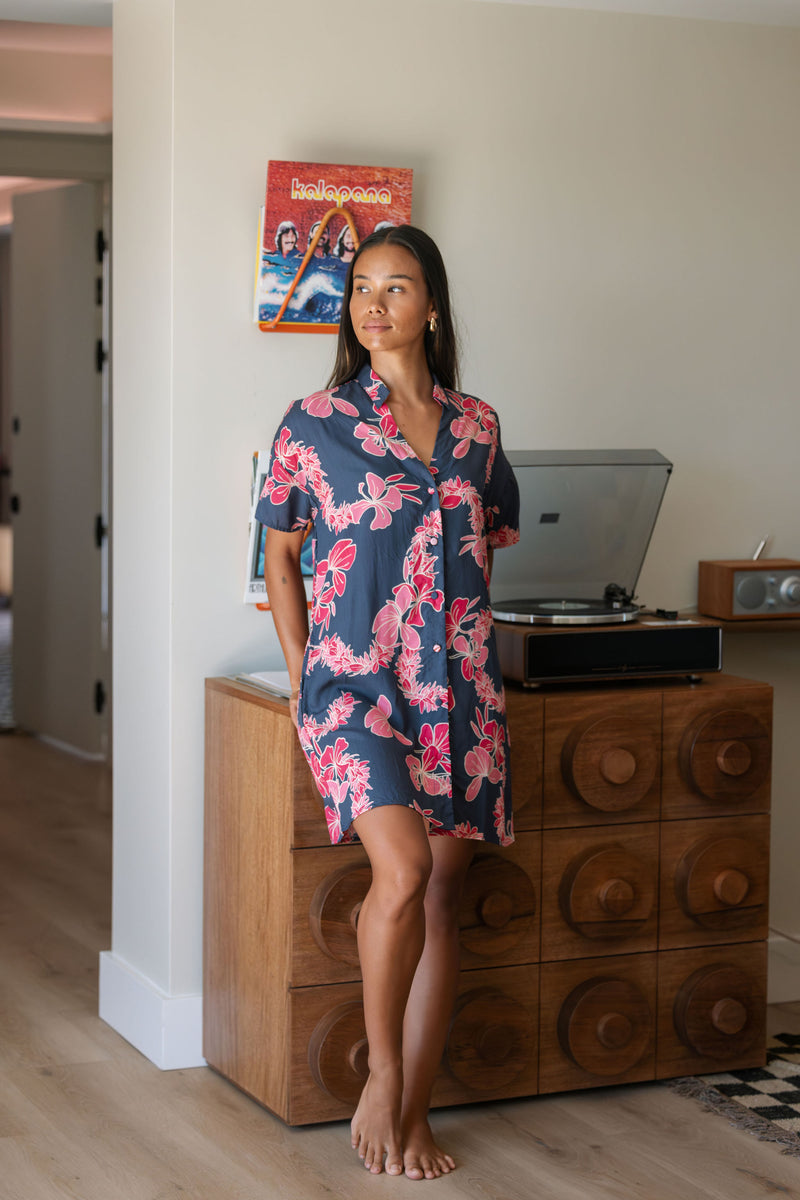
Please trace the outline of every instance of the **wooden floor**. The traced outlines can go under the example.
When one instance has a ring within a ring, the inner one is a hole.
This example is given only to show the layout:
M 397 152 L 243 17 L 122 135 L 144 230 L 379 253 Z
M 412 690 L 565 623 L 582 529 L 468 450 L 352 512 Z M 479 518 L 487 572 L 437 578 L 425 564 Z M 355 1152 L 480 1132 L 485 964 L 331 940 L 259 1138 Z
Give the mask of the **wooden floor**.
M 161 1073 L 96 1016 L 98 952 L 110 946 L 110 784 L 104 769 L 81 763 L 28 738 L 0 736 L 0 1196 L 5 1200 L 273 1200 L 407 1196 L 432 1188 L 436 1196 L 485 1200 L 738 1200 L 745 1197 L 800 1198 L 800 1163 L 660 1085 L 639 1085 L 445 1110 L 434 1114 L 434 1129 L 461 1166 L 451 1176 L 429 1183 L 369 1176 L 350 1153 L 346 1123 L 290 1130 L 207 1068 Z M 800 1031 L 800 1003 L 770 1010 L 770 1030 Z

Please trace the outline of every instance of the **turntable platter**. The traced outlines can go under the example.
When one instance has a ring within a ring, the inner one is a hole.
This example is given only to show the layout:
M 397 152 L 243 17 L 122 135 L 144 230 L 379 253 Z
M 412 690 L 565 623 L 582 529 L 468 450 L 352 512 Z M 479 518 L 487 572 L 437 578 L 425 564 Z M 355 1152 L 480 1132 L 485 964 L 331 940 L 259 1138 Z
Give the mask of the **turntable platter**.
M 514 599 L 491 605 L 494 620 L 525 624 L 555 624 L 576 625 L 621 624 L 635 620 L 639 612 L 638 606 L 631 603 L 610 605 L 602 600 L 545 598 L 547 599 Z

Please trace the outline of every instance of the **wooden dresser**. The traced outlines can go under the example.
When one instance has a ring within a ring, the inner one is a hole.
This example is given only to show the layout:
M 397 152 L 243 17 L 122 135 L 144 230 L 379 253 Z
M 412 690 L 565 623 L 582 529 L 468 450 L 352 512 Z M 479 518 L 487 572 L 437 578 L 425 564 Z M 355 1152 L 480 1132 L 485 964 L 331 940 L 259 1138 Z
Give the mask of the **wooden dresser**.
M 462 965 L 460 993 L 433 1099 L 438 1106 L 761 1065 L 765 1060 L 766 957 L 772 692 L 766 684 L 722 675 L 697 683 L 666 681 L 531 693 L 507 688 L 517 842 L 507 850 L 480 845 L 467 880 L 461 914 Z M 350 1117 L 364 1082 L 367 1057 L 354 926 L 370 873 L 360 846 L 330 846 L 321 804 L 289 718 L 288 703 L 242 683 L 219 677 L 206 683 L 204 1053 L 209 1064 L 291 1125 Z

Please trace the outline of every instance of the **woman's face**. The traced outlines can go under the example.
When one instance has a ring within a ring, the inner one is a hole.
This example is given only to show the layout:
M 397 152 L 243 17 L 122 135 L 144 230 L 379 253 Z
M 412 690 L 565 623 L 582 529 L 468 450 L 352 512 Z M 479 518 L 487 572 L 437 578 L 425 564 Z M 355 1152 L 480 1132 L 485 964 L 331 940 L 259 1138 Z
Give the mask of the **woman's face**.
M 343 235 L 343 246 L 346 251 L 350 252 L 354 251 L 355 247 L 351 229 L 348 224 L 345 228 Z
M 409 349 L 418 344 L 420 352 L 424 354 L 424 336 L 426 327 L 434 308 L 420 265 L 412 253 L 401 245 L 385 243 L 362 252 L 355 265 L 349 310 L 355 334 L 360 344 L 372 354 Z

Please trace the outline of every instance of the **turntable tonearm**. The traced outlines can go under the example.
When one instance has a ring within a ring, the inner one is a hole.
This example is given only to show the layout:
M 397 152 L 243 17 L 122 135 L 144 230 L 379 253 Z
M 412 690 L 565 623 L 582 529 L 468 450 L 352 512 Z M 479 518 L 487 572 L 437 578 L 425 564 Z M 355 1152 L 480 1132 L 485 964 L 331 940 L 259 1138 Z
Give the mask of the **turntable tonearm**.
M 521 490 L 520 543 L 495 555 L 492 579 L 492 608 L 502 668 L 506 678 L 533 685 L 546 682 L 700 674 L 721 669 L 721 629 L 717 623 L 701 618 L 664 619 L 641 615 L 634 592 L 673 464 L 655 450 L 625 450 L 520 451 L 507 454 Z

